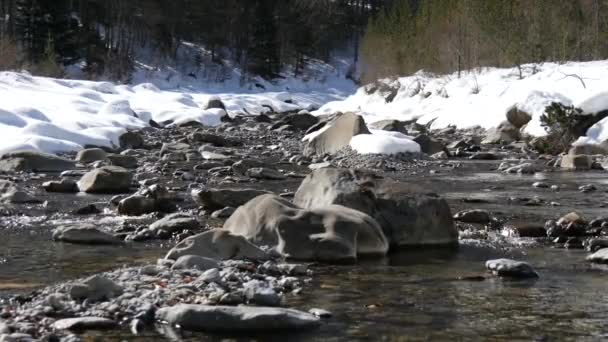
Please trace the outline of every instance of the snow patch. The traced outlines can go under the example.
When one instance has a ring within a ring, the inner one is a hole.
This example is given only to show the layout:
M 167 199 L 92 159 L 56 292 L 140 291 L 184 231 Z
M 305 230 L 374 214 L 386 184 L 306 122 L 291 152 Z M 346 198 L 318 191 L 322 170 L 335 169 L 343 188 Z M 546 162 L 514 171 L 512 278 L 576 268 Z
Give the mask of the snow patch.
M 360 134 L 353 137 L 350 142 L 350 145 L 352 149 L 361 154 L 395 154 L 405 152 L 409 152 L 420 153 L 420 145 L 403 134 L 398 135 L 392 134 L 386 134 L 382 132 L 391 133 L 395 132 L 375 131 L 371 134 Z

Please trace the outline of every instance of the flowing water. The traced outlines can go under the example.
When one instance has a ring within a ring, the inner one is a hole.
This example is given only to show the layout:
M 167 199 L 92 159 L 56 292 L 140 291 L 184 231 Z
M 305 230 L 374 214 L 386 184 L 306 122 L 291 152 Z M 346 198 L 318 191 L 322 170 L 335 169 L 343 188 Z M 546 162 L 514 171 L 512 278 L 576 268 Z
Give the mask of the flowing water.
M 328 309 L 335 314 L 319 329 L 311 332 L 258 336 L 260 340 L 294 341 L 301 340 L 348 341 L 363 340 L 543 340 L 608 340 L 608 268 L 585 262 L 586 251 L 555 248 L 550 244 L 529 239 L 506 238 L 496 233 L 480 239 L 466 237 L 456 249 L 418 249 L 399 251 L 379 260 L 362 260 L 356 265 L 314 266 L 314 280 L 302 295 L 288 297 L 288 305 L 302 309 L 317 307 Z M 487 164 L 482 172 L 440 169 L 438 174 L 420 174 L 406 178 L 441 194 L 449 200 L 454 212 L 467 208 L 487 209 L 513 222 L 541 223 L 550 218 L 556 218 L 572 210 L 578 210 L 589 218 L 606 215 L 608 180 L 605 173 L 549 173 L 532 176 L 504 175 L 490 171 L 493 165 Z M 16 231 L 11 230 L 2 235 L 0 258 L 0 293 L 8 294 L 121 266 L 153 261 L 166 251 L 166 247 L 159 244 L 138 244 L 119 247 L 93 247 L 49 243 L 50 229 L 44 223 L 36 222 Z M 530 262 L 541 276 L 538 280 L 511 281 L 488 277 L 483 266 L 487 259 L 507 257 Z M 204 341 L 225 340 L 226 336 L 187 333 L 166 329 L 161 333 L 135 337 L 124 331 L 88 335 L 93 339 L 113 341 L 125 340 L 154 341 L 173 335 L 173 339 Z M 532 188 L 531 183 L 541 181 L 562 186 L 559 192 Z M 517 198 L 532 198 L 537 195 L 546 202 L 540 206 L 527 206 L 517 202 Z M 577 189 L 582 184 L 596 184 L 597 192 L 582 194 Z M 235 340 L 248 339 L 256 336 L 240 336 Z M 561 206 L 550 206 L 548 202 L 559 202 Z

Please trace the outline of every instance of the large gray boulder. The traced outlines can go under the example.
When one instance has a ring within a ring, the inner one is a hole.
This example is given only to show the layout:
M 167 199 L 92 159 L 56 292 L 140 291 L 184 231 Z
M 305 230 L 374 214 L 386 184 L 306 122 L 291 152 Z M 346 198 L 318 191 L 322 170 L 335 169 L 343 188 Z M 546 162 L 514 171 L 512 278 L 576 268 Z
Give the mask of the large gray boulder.
M 368 125 L 371 128 L 381 130 L 399 132 L 408 135 L 408 126 L 412 123 L 408 122 L 396 120 L 388 119 L 386 120 L 382 120 L 374 122 Z
M 431 155 L 441 152 L 446 152 L 447 154 L 447 149 L 445 145 L 441 142 L 424 134 L 422 134 L 415 137 L 414 141 L 420 145 L 421 152 Z
M 361 134 L 371 134 L 362 117 L 353 113 L 345 113 L 339 114 L 331 121 L 325 124 L 328 128 L 324 127 L 320 129 L 320 133 L 310 139 L 304 151 L 305 155 L 312 155 L 316 154 L 321 155 L 327 153 L 332 154 L 349 145 L 352 137 Z
M 329 168 L 325 168 L 314 171 L 304 179 L 294 197 L 294 203 L 304 208 L 321 208 L 334 204 L 341 205 L 361 211 L 375 218 L 379 223 L 392 246 L 455 245 L 458 241 L 458 232 L 454 224 L 451 211 L 446 201 L 435 194 L 429 194 L 413 185 L 386 179 L 382 180 L 376 179 L 371 175 L 353 170 Z
M 123 242 L 114 236 L 99 229 L 92 224 L 74 224 L 76 225 L 61 226 L 54 230 L 52 236 L 53 240 L 79 244 L 120 244 Z
M 254 189 L 196 189 L 191 192 L 192 197 L 196 203 L 206 209 L 213 210 L 217 210 L 226 207 L 238 207 L 246 203 L 257 196 L 270 193 L 266 191 Z
M 17 172 L 21 171 L 30 172 L 60 172 L 75 168 L 75 162 L 58 156 L 44 153 L 31 151 L 19 151 L 17 152 L 3 154 L 0 158 L 0 171 L 9 172 Z
M 514 106 L 507 112 L 506 117 L 507 120 L 510 124 L 519 129 L 530 122 L 532 120 L 532 116 L 526 112 L 517 108 L 518 107 Z
M 183 329 L 193 331 L 248 332 L 286 330 L 295 330 L 315 328 L 320 324 L 320 320 L 314 315 L 293 309 L 264 307 L 238 306 L 218 306 L 181 304 L 170 307 L 160 308 L 156 313 L 156 319 L 171 325 L 178 325 Z
M 488 130 L 486 137 L 482 140 L 482 144 L 507 144 L 518 140 L 522 137 L 518 128 L 507 121 L 501 123 L 498 127 Z
M 196 255 L 217 260 L 238 259 L 266 260 L 270 257 L 262 250 L 245 239 L 244 237 L 231 234 L 229 231 L 216 229 L 188 237 L 181 241 L 173 248 L 168 253 L 166 258 L 176 260 L 182 256 L 191 255 Z
M 97 161 L 101 161 L 106 159 L 107 155 L 106 151 L 100 148 L 89 148 L 81 150 L 77 154 L 75 160 L 82 164 L 86 164 L 91 163 Z
M 78 182 L 78 186 L 81 192 L 94 193 L 107 193 L 111 194 L 116 193 L 129 193 L 132 178 L 132 174 L 127 170 L 123 168 L 115 166 L 105 166 L 86 173 Z
M 239 207 L 224 225 L 224 229 L 234 234 L 243 236 L 256 245 L 274 247 L 277 252 L 286 257 L 301 260 L 336 261 L 353 260 L 362 255 L 384 255 L 388 250 L 388 242 L 377 222 L 365 213 L 338 205 L 329 205 L 312 209 L 303 209 L 276 195 L 262 195 Z

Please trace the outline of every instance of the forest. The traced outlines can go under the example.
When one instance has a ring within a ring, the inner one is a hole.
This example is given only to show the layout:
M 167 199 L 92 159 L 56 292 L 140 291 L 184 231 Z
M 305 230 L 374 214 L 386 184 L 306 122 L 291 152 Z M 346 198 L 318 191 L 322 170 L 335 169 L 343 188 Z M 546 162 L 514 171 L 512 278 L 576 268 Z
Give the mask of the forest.
M 187 42 L 203 46 L 209 52 L 211 61 L 218 63 L 230 61 L 246 73 L 274 79 L 286 65 L 292 66 L 296 77 L 309 58 L 328 60 L 333 51 L 340 49 L 350 50 L 353 63 L 357 62 L 359 48 L 358 43 L 366 27 L 368 17 L 379 10 L 383 0 L 367 0 L 312 1 L 304 0 L 178 0 L 174 1 L 142 0 L 0 0 L 0 69 L 24 67 L 38 74 L 56 75 L 62 66 L 83 60 L 88 75 L 93 78 L 104 73 L 119 79 L 132 69 L 134 60 L 143 54 L 162 60 L 174 58 L 181 43 Z
M 287 67 L 293 77 L 298 77 L 311 59 L 329 62 L 336 51 L 346 55 L 363 82 L 369 82 L 381 77 L 409 74 L 422 70 L 440 73 L 460 72 L 486 66 L 507 67 L 550 61 L 582 61 L 606 58 L 608 54 L 608 0 L 508 0 L 208 0 L 203 1 L 183 0 L 171 1 L 149 0 L 0 0 L 0 69 L 24 68 L 36 74 L 59 76 L 63 66 L 80 62 L 90 79 L 103 75 L 114 79 L 127 80 L 136 60 L 144 56 L 161 62 L 174 60 L 181 45 L 185 42 L 204 47 L 207 56 L 193 56 L 195 64 L 212 63 L 239 68 L 246 75 L 258 75 L 268 79 L 278 78 Z
M 530 63 L 597 60 L 608 58 L 608 0 L 572 0 L 568 1 L 552 0 L 399 0 L 382 10 L 370 23 L 363 41 L 362 56 L 365 67 L 364 79 L 370 81 L 381 77 L 410 74 L 422 69 L 436 73 L 460 72 L 481 67 L 517 67 L 524 63 Z

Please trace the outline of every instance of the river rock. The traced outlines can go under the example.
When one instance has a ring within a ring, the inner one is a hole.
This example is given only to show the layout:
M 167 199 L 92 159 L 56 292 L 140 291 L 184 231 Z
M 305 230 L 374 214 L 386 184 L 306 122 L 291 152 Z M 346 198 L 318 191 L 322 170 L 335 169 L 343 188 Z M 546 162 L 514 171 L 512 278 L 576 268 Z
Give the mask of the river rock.
M 75 167 L 75 162 L 58 156 L 44 153 L 31 151 L 19 151 L 17 152 L 3 154 L 0 158 L 0 171 L 9 172 L 18 172 L 22 171 L 29 172 L 60 172 L 72 169 Z
M 138 164 L 138 159 L 133 156 L 124 155 L 120 154 L 108 154 L 106 157 L 110 164 L 116 166 L 131 169 L 137 168 Z
M 252 199 L 260 195 L 270 193 L 266 191 L 254 189 L 196 189 L 191 192 L 192 197 L 196 203 L 206 209 L 213 210 L 217 210 L 226 207 L 238 207 L 246 203 Z
M 454 215 L 454 219 L 461 222 L 470 223 L 478 223 L 483 224 L 488 223 L 492 220 L 489 212 L 485 210 L 475 209 L 470 210 L 466 210 L 458 212 Z
M 87 148 L 89 149 L 84 149 L 78 152 L 75 159 L 78 162 L 82 164 L 88 164 L 97 161 L 102 161 L 106 159 L 107 153 L 103 149 L 99 148 Z
M 43 183 L 42 186 L 47 192 L 58 193 L 75 193 L 79 192 L 78 184 L 74 181 L 69 179 L 62 179 L 59 181 L 48 181 Z
M 547 236 L 547 231 L 544 226 L 540 225 L 532 224 L 509 224 L 504 227 L 503 231 L 503 235 L 510 237 L 522 237 L 539 238 Z
M 250 168 L 247 172 L 247 176 L 258 179 L 279 180 L 287 179 L 286 178 L 286 176 L 280 172 L 276 170 L 264 167 L 260 167 L 262 168 Z
M 458 241 L 458 232 L 454 224 L 451 211 L 446 201 L 434 194 L 429 194 L 425 191 L 412 185 L 387 179 L 379 180 L 366 173 L 347 169 L 326 168 L 313 171 L 303 180 L 294 197 L 294 203 L 303 208 L 321 208 L 334 204 L 342 205 L 365 213 L 375 218 L 382 228 L 391 245 L 396 246 L 443 245 L 455 245 Z
M 319 118 L 315 116 L 308 113 L 296 113 L 294 114 L 289 114 L 285 116 L 278 121 L 269 128 L 273 130 L 285 125 L 288 125 L 292 127 L 297 130 L 301 130 L 305 131 L 311 127 L 319 122 Z
M 516 141 L 520 139 L 520 134 L 519 129 L 507 121 L 505 121 L 495 128 L 488 130 L 487 134 L 481 144 L 508 144 L 512 142 Z
M 156 232 L 161 231 L 165 231 L 171 233 L 178 231 L 185 230 L 195 230 L 200 228 L 200 224 L 198 220 L 194 216 L 184 213 L 173 213 L 175 214 L 170 214 L 159 220 L 153 223 L 149 227 L 149 229 Z
M 344 260 L 353 260 L 362 255 L 384 255 L 388 250 L 388 242 L 381 228 L 373 218 L 362 212 L 338 205 L 330 205 L 308 209 L 303 209 L 276 195 L 263 195 L 253 199 L 246 204 L 238 208 L 232 216 L 224 223 L 224 228 L 237 235 L 241 235 L 257 245 L 276 246 L 276 251 L 286 257 L 302 260 L 339 261 Z
M 140 133 L 132 131 L 128 131 L 119 136 L 119 145 L 121 149 L 139 149 L 143 148 L 145 144 L 143 137 Z
M 53 231 L 53 240 L 79 244 L 120 244 L 123 242 L 114 236 L 99 229 L 92 224 L 75 224 L 77 225 L 61 226 Z
M 108 300 L 120 296 L 123 292 L 123 288 L 108 278 L 99 275 L 95 275 L 88 278 L 81 283 L 76 283 L 72 285 L 69 291 L 71 298 L 78 300 L 82 300 L 87 299 L 94 302 Z
M 447 151 L 446 147 L 443 143 L 424 134 L 422 134 L 415 137 L 414 141 L 420 145 L 421 152 L 425 153 L 429 155 L 434 155 L 434 154 Z
M 369 127 L 374 129 L 381 130 L 399 132 L 408 135 L 408 131 L 407 127 L 409 123 L 404 121 L 395 120 L 389 119 L 385 119 L 387 120 L 382 120 L 374 122 L 368 125 Z
M 581 154 L 577 155 L 566 154 L 562 157 L 561 162 L 561 168 L 563 169 L 575 171 L 585 170 L 589 170 L 592 164 L 592 160 L 590 156 Z
M 500 259 L 490 260 L 486 262 L 486 268 L 491 271 L 495 275 L 500 277 L 517 278 L 537 278 L 538 275 L 534 269 L 528 263 L 509 259 L 504 259 Z
M 160 308 L 156 313 L 157 320 L 173 325 L 178 325 L 183 329 L 192 331 L 247 332 L 284 330 L 289 331 L 314 328 L 320 325 L 320 320 L 311 314 L 292 309 L 281 308 L 238 306 L 216 306 L 185 304 L 181 304 L 171 307 Z
M 188 138 L 191 142 L 212 144 L 212 145 L 220 147 L 228 147 L 239 146 L 243 144 L 239 140 L 227 138 L 220 135 L 198 131 L 199 132 L 195 132 L 188 136 Z
M 27 192 L 21 189 L 18 185 L 13 182 L 6 180 L 0 179 L 0 203 L 11 203 L 15 204 L 36 203 L 42 202 L 31 195 Z
M 523 163 L 521 164 L 509 167 L 503 171 L 506 173 L 509 174 L 533 174 L 537 171 L 535 167 L 532 163 Z
M 532 120 L 532 116 L 526 112 L 517 108 L 516 106 L 515 106 L 508 110 L 506 114 L 506 118 L 509 123 L 515 127 L 519 129 L 530 122 Z
M 588 256 L 587 256 L 586 260 L 587 260 L 594 263 L 608 264 L 608 248 L 601 248 L 594 253 Z
M 160 156 L 162 157 L 169 154 L 174 153 L 176 153 L 181 154 L 185 156 L 186 153 L 192 151 L 196 151 L 189 144 L 178 142 L 171 142 L 167 143 L 163 143 L 163 144 L 160 151 Z
M 274 289 L 270 287 L 267 283 L 257 280 L 252 280 L 243 284 L 245 296 L 249 303 L 261 306 L 280 306 L 281 302 L 281 298 Z
M 345 113 L 339 114 L 330 122 L 326 124 L 328 128 L 323 127 L 321 132 L 309 140 L 304 150 L 304 154 L 309 155 L 322 155 L 326 153 L 332 154 L 349 145 L 352 137 L 361 134 L 371 134 L 362 117 L 353 113 Z
M 57 330 L 73 330 L 77 331 L 90 330 L 100 330 L 111 329 L 117 327 L 117 323 L 111 319 L 99 317 L 79 317 L 77 318 L 67 318 L 58 320 L 53 323 L 53 328 Z
M 229 231 L 216 229 L 188 237 L 181 241 L 167 253 L 166 259 L 171 259 L 175 260 L 184 255 L 196 255 L 217 260 L 238 259 L 266 260 L 270 257 L 262 250 L 245 239 L 244 237 L 231 234 Z
M 208 100 L 206 106 L 205 104 L 205 109 L 221 109 L 225 111 L 227 109 L 226 108 L 220 97 L 215 96 L 211 96 Z
M 118 213 L 122 215 L 137 216 L 143 215 L 149 213 L 156 211 L 156 201 L 152 198 L 137 194 L 130 196 L 125 198 L 119 201 L 118 206 Z
M 205 271 L 211 269 L 215 269 L 219 267 L 218 261 L 208 258 L 197 255 L 184 255 L 179 257 L 172 266 L 171 269 L 175 270 L 196 269 L 201 271 Z
M 100 168 L 92 170 L 83 176 L 78 183 L 79 191 L 90 193 L 125 193 L 129 192 L 132 178 L 131 172 L 123 168 L 115 166 L 105 166 Z

